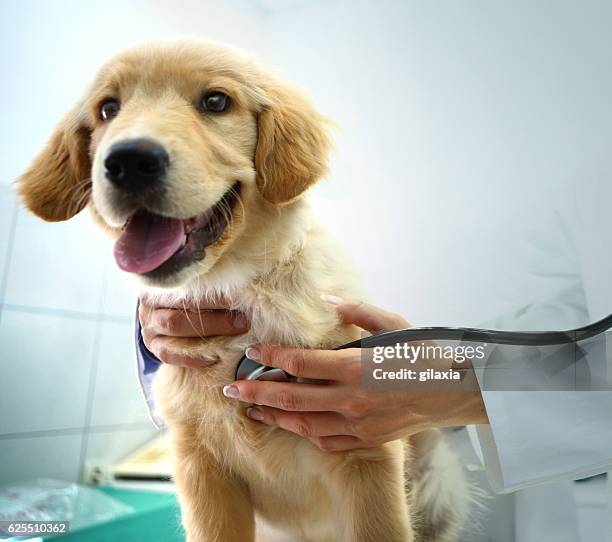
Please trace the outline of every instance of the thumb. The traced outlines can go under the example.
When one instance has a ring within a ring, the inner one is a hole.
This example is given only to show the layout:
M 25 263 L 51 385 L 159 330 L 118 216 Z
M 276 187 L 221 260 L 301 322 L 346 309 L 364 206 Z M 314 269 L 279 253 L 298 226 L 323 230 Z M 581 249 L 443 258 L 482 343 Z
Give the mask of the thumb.
M 373 305 L 357 300 L 345 300 L 339 297 L 331 295 L 321 295 L 321 299 L 329 304 L 334 305 L 341 319 L 344 324 L 354 324 L 372 333 L 401 329 L 411 327 L 411 325 L 406 319 L 399 315 L 382 309 Z

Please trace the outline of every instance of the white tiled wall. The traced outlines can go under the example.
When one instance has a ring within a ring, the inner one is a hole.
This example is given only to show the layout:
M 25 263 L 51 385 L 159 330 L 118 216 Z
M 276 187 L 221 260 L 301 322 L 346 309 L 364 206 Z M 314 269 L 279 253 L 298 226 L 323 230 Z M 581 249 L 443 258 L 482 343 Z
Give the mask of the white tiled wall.
M 100 270 L 105 268 L 105 251 L 100 249 L 101 235 L 96 229 L 87 213 L 82 213 L 69 222 L 43 224 L 37 217 L 25 212 L 19 212 L 17 219 L 4 303 L 45 308 L 92 313 L 97 313 L 99 307 L 104 277 Z
M 62 480 L 77 481 L 79 474 L 79 469 L 82 437 L 80 433 L 72 434 L 50 433 L 44 436 L 27 436 L 0 440 L 0 456 L 2 460 L 2 465 L 0 469 L 1 483 L 11 483 L 39 477 L 53 478 Z
M 136 376 L 135 364 L 130 361 L 134 359 L 133 345 L 131 340 L 132 332 L 131 325 L 117 323 L 103 322 L 101 326 L 98 348 L 98 362 L 95 371 L 95 385 L 92 400 L 91 424 L 95 426 L 112 425 L 131 423 L 147 423 L 149 419 L 146 410 L 142 407 L 143 401 Z
M 151 436 L 151 429 L 140 429 L 135 427 L 131 427 L 122 430 L 100 431 L 89 433 L 87 440 L 87 445 L 84 460 L 99 460 L 101 457 L 108 461 L 116 461 L 125 457 L 125 450 L 132 450 L 137 448 L 149 440 Z
M 2 393 L 0 397 L 0 434 L 76 428 L 83 425 L 88 397 L 88 383 L 92 370 L 93 352 L 97 323 L 93 320 L 83 320 L 48 314 L 44 314 L 4 309 L 0 326 L 0 343 L 2 347 Z
M 5 285 L 5 266 L 7 260 L 5 256 L 9 247 L 9 241 L 11 237 L 10 232 L 15 225 L 17 206 L 13 192 L 9 188 L 4 188 L 0 194 L 0 283 L 0 296 L 2 296 Z
M 134 286 L 113 266 L 110 241 L 94 228 L 86 212 L 72 220 L 61 224 L 47 224 L 16 205 L 16 200 L 11 187 L 0 185 L 0 456 L 0 484 L 41 476 L 77 481 L 84 459 L 116 460 L 154 436 L 156 431 L 149 420 L 137 384 L 132 342 L 132 323 L 136 296 Z

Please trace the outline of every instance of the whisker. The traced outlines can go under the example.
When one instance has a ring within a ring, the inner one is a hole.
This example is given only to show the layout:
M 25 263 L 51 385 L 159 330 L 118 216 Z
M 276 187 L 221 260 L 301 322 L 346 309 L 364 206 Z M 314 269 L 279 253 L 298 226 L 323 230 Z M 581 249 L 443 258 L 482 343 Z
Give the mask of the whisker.
M 205 333 L 202 319 L 201 314 L 198 308 L 198 313 L 202 330 L 202 332 L 199 332 L 190 317 L 189 312 L 186 306 L 185 298 L 182 299 L 183 306 L 183 310 L 187 319 L 193 330 L 196 334 L 199 339 L 204 340 L 206 336 L 201 333 Z
M 198 315 L 200 326 L 201 331 L 202 329 L 202 334 L 204 334 L 205 332 L 204 324 L 202 316 L 202 311 L 198 307 Z M 200 275 L 197 276 L 198 286 L 198 291 L 200 291 L 200 287 L 201 277 Z M 202 335 L 199 338 L 203 340 L 206 336 Z

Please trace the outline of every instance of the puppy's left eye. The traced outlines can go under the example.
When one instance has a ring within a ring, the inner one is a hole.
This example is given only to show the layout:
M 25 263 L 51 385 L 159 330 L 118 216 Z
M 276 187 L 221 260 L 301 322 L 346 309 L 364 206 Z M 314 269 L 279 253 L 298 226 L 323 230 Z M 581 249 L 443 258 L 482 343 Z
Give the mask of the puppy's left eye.
M 102 121 L 108 121 L 115 117 L 119 113 L 120 105 L 118 101 L 114 99 L 107 99 L 102 102 L 99 107 L 99 116 Z
M 219 91 L 215 91 L 205 95 L 202 99 L 201 106 L 204 111 L 208 111 L 218 113 L 226 111 L 229 107 L 231 102 L 230 98 L 225 94 Z

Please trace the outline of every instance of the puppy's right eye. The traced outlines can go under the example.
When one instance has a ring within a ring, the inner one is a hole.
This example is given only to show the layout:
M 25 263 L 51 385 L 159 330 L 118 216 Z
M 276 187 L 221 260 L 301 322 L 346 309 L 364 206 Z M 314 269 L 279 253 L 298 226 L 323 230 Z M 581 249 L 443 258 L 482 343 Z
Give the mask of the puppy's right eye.
M 225 112 L 229 108 L 231 101 L 229 97 L 225 93 L 218 91 L 213 91 L 202 98 L 201 106 L 201 110 L 210 112 L 219 113 Z
M 118 113 L 120 108 L 119 102 L 114 99 L 109 99 L 102 102 L 99 107 L 99 116 L 102 121 L 106 121 L 110 120 L 115 117 Z

